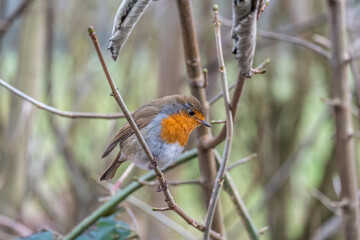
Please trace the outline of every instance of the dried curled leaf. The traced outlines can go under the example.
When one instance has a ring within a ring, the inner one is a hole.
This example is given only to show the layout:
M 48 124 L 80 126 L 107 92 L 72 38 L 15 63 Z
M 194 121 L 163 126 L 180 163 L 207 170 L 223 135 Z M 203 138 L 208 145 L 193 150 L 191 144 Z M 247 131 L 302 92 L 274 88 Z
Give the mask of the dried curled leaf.
M 232 5 L 233 7 L 233 25 L 231 34 L 233 41 L 233 49 L 232 51 L 238 63 L 238 66 L 242 75 L 246 77 L 251 77 L 251 71 L 255 49 L 256 43 L 256 38 L 257 8 L 258 0 L 234 0 Z
M 124 44 L 128 38 L 136 24 L 146 10 L 152 0 L 123 0 L 120 5 L 114 19 L 112 34 L 111 38 L 109 39 L 111 42 L 108 48 L 112 54 L 112 58 L 116 61 L 121 50 Z

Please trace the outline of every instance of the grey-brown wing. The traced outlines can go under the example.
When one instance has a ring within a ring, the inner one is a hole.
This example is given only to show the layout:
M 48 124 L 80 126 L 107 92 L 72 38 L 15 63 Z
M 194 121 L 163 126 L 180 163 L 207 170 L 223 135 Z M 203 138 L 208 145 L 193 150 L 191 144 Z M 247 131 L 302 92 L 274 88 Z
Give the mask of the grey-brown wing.
M 149 124 L 156 116 L 160 111 L 160 109 L 158 106 L 146 105 L 141 107 L 138 110 L 133 113 L 133 117 L 135 122 L 140 130 Z M 127 124 L 123 125 L 116 135 L 112 140 L 104 152 L 102 156 L 102 158 L 106 157 L 117 145 L 132 135 L 134 132 L 130 126 L 129 123 L 125 123 Z

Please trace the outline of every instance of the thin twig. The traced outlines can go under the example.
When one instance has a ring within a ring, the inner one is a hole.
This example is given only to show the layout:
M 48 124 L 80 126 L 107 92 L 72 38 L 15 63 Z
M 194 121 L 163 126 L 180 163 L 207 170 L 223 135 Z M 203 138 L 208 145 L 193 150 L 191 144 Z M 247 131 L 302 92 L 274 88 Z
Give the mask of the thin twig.
M 135 122 L 127 108 L 119 92 L 114 83 L 108 70 L 102 55 L 98 41 L 97 37 L 93 28 L 89 27 L 88 31 L 90 36 L 92 40 L 102 66 L 111 89 L 114 97 L 125 116 L 128 122 L 135 134 L 140 144 L 144 150 L 150 161 L 154 166 L 154 171 L 158 180 L 163 193 L 166 199 L 166 202 L 169 208 L 175 212 L 187 222 L 191 225 L 200 230 L 200 231 L 204 231 L 204 226 L 199 223 L 178 206 L 174 200 L 167 186 L 167 181 L 165 178 L 163 173 L 157 164 L 154 164 L 155 160 L 149 148 L 139 130 Z M 211 236 L 216 239 L 221 239 L 221 235 L 211 230 Z
M 250 155 L 241 159 L 228 167 L 227 170 L 227 171 L 231 171 L 234 168 L 249 161 L 250 160 L 257 157 L 257 153 L 254 153 Z
M 317 189 L 314 189 L 312 192 L 312 196 L 313 196 L 318 200 L 328 209 L 336 215 L 339 216 L 341 216 L 341 212 L 339 208 L 335 206 L 335 205 L 327 196 Z
M 179 181 L 168 181 L 168 185 L 171 186 L 176 186 L 185 185 L 194 184 L 201 185 L 202 183 L 203 182 L 199 179 L 195 180 Z M 154 181 L 141 181 L 138 179 L 135 180 L 139 182 L 139 183 L 148 186 L 154 186 L 158 185 L 158 182 Z
M 257 35 L 263 38 L 271 39 L 275 40 L 279 40 L 295 44 L 309 49 L 314 51 L 315 52 L 328 59 L 330 58 L 330 53 L 319 46 L 315 44 L 300 38 L 280 33 L 266 31 L 262 30 L 258 30 Z
M 349 63 L 351 61 L 356 61 L 360 60 L 360 53 L 356 53 L 358 54 L 355 54 L 351 56 L 347 59 L 345 60 L 345 64 Z
M 210 99 L 208 101 L 210 105 L 211 105 L 221 98 L 223 96 L 223 92 L 221 92 L 219 93 Z M 236 85 L 236 83 L 235 83 L 231 85 L 230 84 L 229 91 L 231 91 Z
M 264 0 L 262 0 L 260 4 L 259 2 L 259 9 L 257 15 L 257 20 L 259 20 L 261 15 L 265 10 L 268 6 L 270 2 L 270 0 L 266 0 L 264 5 L 263 1 Z
M 262 71 L 266 70 L 267 69 L 263 69 L 266 65 L 270 63 L 270 59 L 268 58 L 266 59 L 255 68 L 255 70 Z M 211 105 L 223 96 L 223 92 L 222 91 L 220 92 L 210 99 L 208 101 L 209 104 Z M 236 83 L 235 83 L 231 85 L 230 84 L 229 91 L 233 89 L 236 85 Z
M 256 74 L 265 74 L 266 73 L 266 69 L 259 70 L 251 68 L 251 70 L 250 68 L 251 73 Z
M 136 165 L 132 162 L 127 168 L 117 181 L 114 185 L 111 191 L 111 193 L 113 196 L 116 192 L 116 191 L 128 176 L 134 168 L 135 166 Z
M 206 88 L 208 83 L 208 72 L 207 68 L 204 68 L 203 71 L 203 82 L 195 82 L 196 87 L 201 88 Z
M 337 98 L 332 99 L 330 98 L 322 98 L 324 97 L 320 98 L 321 101 L 326 104 L 330 106 L 336 107 L 340 107 L 341 105 L 341 101 Z
M 215 32 L 216 46 L 219 68 L 221 81 L 223 92 L 225 109 L 226 113 L 226 126 L 227 126 L 225 147 L 224 149 L 223 158 L 217 175 L 209 205 L 205 221 L 205 229 L 203 239 L 208 240 L 210 235 L 210 228 L 211 228 L 215 210 L 223 183 L 223 180 L 226 169 L 226 166 L 230 156 L 232 142 L 233 130 L 233 120 L 230 105 L 230 95 L 228 89 L 226 70 L 223 55 L 221 40 L 221 33 L 220 26 L 221 24 L 219 18 L 217 5 L 215 5 L 213 9 L 214 11 L 214 20 Z
M 60 116 L 74 119 L 77 118 L 84 118 L 105 119 L 113 119 L 124 118 L 124 115 L 120 113 L 118 114 L 99 114 L 93 113 L 77 112 L 73 112 L 63 111 L 47 105 L 39 101 L 38 101 L 12 86 L 6 82 L 4 80 L 0 79 L 0 85 L 1 85 L 16 95 L 29 102 L 38 108 L 49 112 L 56 115 Z
M 269 230 L 268 226 L 266 226 L 262 227 L 259 231 L 260 236 L 261 235 L 268 231 Z
M 140 229 L 139 224 L 134 213 L 131 208 L 126 206 L 125 209 L 134 224 L 135 230 L 138 233 L 140 233 Z
M 234 85 L 235 87 L 234 92 L 232 97 L 231 104 L 232 115 L 233 119 L 235 118 L 237 110 L 237 108 L 242 92 L 245 81 L 246 78 L 239 71 L 238 75 L 237 82 L 228 89 L 230 90 Z M 226 135 L 226 125 L 221 129 L 220 133 L 216 136 L 212 138 L 208 138 L 201 142 L 202 146 L 207 149 L 216 147 L 219 144 L 225 139 Z M 257 69 L 261 69 L 267 65 L 270 61 L 270 59 L 267 59 L 264 61 L 255 68 Z M 210 104 L 214 103 L 214 102 L 224 95 L 221 93 L 216 96 L 210 100 L 209 101 Z
M 225 178 L 224 189 L 228 194 L 235 207 L 236 210 L 249 236 L 252 240 L 258 240 L 260 232 L 258 232 L 252 219 L 246 208 L 246 207 L 242 199 L 239 194 L 235 185 L 228 171 L 225 174 Z M 219 153 L 215 150 L 214 149 L 214 154 L 217 161 L 220 166 L 221 160 L 221 158 Z
M 131 195 L 129 195 L 126 201 L 130 204 L 134 206 L 147 214 L 156 220 L 163 224 L 177 233 L 184 239 L 191 240 L 196 240 L 196 237 L 194 236 L 182 226 L 175 222 L 170 218 L 160 212 L 153 212 L 151 206 L 150 206 L 137 198 Z
M 318 34 L 314 34 L 313 37 L 314 42 L 315 42 L 324 47 L 328 49 L 332 48 L 331 47 L 331 43 L 330 40 L 323 36 Z
M 356 131 L 358 132 L 354 132 L 350 134 L 351 137 L 356 138 L 360 138 L 360 131 Z
M 172 210 L 168 207 L 163 207 L 165 208 L 152 208 L 153 211 L 158 211 L 162 212 L 163 211 L 167 211 Z
M 237 111 L 237 107 L 242 93 L 242 91 L 246 78 L 239 71 L 238 76 L 237 83 L 236 83 L 234 91 L 231 102 L 231 103 L 232 116 L 234 120 Z M 210 138 L 204 139 L 201 143 L 203 148 L 208 149 L 216 147 L 219 144 L 225 139 L 226 135 L 226 125 L 225 125 L 217 136 Z
M 222 124 L 226 123 L 226 120 L 211 120 L 211 124 Z
M 121 202 L 127 198 L 134 192 L 143 186 L 143 185 L 138 182 L 134 181 L 128 185 L 123 189 L 111 198 L 107 197 L 108 201 L 102 205 L 91 214 L 84 219 L 78 224 L 65 236 L 64 236 L 63 240 L 70 240 L 74 239 L 78 236 L 85 230 L 91 226 L 94 222 L 106 214 L 115 210 L 116 206 Z M 195 149 L 186 152 L 181 155 L 175 162 L 175 163 L 164 169 L 164 173 L 194 158 L 197 154 L 197 150 Z M 138 178 L 142 181 L 149 181 L 155 179 L 157 175 L 153 171 L 149 171 L 148 173 Z
M 23 1 L 11 16 L 10 16 L 5 20 L 4 21 L 0 26 L 0 39 L 1 39 L 6 31 L 19 16 L 26 10 L 29 5 L 33 0 L 23 0 Z
M 30 235 L 33 231 L 23 224 L 6 216 L 2 215 L 0 215 L 0 226 L 3 226 L 8 228 L 15 232 L 19 235 L 21 236 L 25 236 Z

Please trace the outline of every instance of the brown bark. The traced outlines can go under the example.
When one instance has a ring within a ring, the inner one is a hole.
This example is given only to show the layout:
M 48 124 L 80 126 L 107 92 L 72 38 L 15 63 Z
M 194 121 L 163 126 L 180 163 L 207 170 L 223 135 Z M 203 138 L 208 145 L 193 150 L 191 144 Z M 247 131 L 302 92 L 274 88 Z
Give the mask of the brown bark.
M 350 109 L 350 91 L 348 81 L 347 71 L 345 61 L 348 57 L 346 23 L 345 1 L 341 0 L 328 0 L 329 19 L 332 48 L 331 46 L 331 58 L 330 62 L 332 74 L 333 94 L 333 98 L 341 103 L 334 107 L 336 134 L 336 158 L 342 187 L 341 200 L 345 200 L 348 204 L 343 209 L 343 222 L 345 230 L 345 236 L 347 240 L 360 239 L 359 225 L 360 227 L 358 199 L 356 195 L 358 187 L 358 180 L 356 168 L 354 145 L 354 141 L 351 135 L 353 132 L 353 128 Z
M 204 107 L 206 115 L 206 119 L 209 119 L 209 106 L 207 102 L 204 88 L 200 88 L 203 82 L 203 78 L 201 66 L 200 55 L 195 30 L 191 9 L 191 5 L 189 0 L 177 0 L 177 5 L 181 24 L 183 41 L 185 58 L 185 63 L 189 80 L 189 83 L 192 95 L 198 98 Z M 206 205 L 207 207 L 211 197 L 213 185 L 216 177 L 216 166 L 212 151 L 211 149 L 205 149 L 199 145 L 198 150 L 199 165 L 201 177 L 204 183 L 202 186 Z M 222 219 L 220 207 L 220 202 L 216 209 L 213 222 L 212 229 L 217 232 L 222 233 L 224 229 Z M 197 131 L 199 141 L 211 137 L 211 132 L 209 128 L 204 127 L 200 127 Z

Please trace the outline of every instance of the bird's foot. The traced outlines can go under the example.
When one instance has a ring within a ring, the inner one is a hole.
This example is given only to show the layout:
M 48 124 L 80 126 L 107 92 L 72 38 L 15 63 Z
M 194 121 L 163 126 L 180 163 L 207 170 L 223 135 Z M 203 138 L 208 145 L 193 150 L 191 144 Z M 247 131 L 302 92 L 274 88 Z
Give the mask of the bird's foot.
M 157 192 L 160 192 L 165 191 L 168 187 L 169 185 L 167 180 L 165 178 L 165 186 L 162 187 L 160 183 L 155 191 Z

